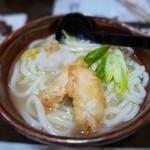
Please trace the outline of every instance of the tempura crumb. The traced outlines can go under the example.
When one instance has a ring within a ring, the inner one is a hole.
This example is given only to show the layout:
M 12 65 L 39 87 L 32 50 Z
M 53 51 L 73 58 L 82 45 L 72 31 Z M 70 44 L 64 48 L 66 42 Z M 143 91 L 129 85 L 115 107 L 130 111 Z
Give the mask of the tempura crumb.
M 49 53 L 55 51 L 60 50 L 60 45 L 57 40 L 52 39 L 50 40 L 44 44 L 44 49 Z

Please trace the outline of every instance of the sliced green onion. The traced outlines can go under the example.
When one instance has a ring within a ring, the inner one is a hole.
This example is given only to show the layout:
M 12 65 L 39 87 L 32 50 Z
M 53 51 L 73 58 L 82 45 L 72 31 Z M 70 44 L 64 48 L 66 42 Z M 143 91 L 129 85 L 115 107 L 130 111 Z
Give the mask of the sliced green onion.
M 106 82 L 110 82 L 111 81 L 113 77 L 113 73 L 114 67 L 112 65 L 111 55 L 108 55 L 108 56 L 105 67 L 105 78 Z
M 64 33 L 65 38 L 71 41 L 75 40 L 75 38 L 69 34 L 64 30 L 62 30 L 63 35 Z
M 94 50 L 90 52 L 84 57 L 84 61 L 87 63 L 88 67 L 92 67 L 90 66 L 95 62 L 108 51 L 111 46 L 105 45 L 101 47 Z
M 127 87 L 128 83 L 128 69 L 126 65 L 124 57 L 121 51 L 120 50 L 116 50 L 115 53 L 116 56 L 120 63 L 121 68 L 121 72 L 122 78 L 121 82 L 116 82 L 116 87 L 115 85 L 116 93 L 121 94 L 123 94 Z
M 101 61 L 99 65 L 98 66 L 95 71 L 96 71 L 96 73 L 97 77 L 103 81 L 105 80 L 105 68 L 106 62 L 108 55 L 108 53 L 105 53 L 101 59 Z

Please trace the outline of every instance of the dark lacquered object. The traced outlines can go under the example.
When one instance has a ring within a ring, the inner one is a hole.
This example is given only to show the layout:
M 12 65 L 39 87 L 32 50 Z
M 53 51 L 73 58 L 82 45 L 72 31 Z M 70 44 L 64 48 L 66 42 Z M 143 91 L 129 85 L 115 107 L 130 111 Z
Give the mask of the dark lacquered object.
M 147 89 L 147 95 L 144 100 L 143 104 L 141 105 L 140 110 L 136 117 L 132 120 L 116 128 L 109 132 L 104 133 L 98 136 L 89 137 L 89 138 L 72 137 L 54 136 L 34 129 L 26 123 L 16 110 L 12 101 L 12 98 L 10 94 L 9 84 L 9 80 L 12 73 L 13 67 L 16 60 L 28 45 L 30 43 L 34 40 L 42 38 L 50 35 L 51 34 L 55 33 L 58 23 L 62 17 L 60 16 L 55 17 L 53 16 L 49 16 L 44 18 L 34 21 L 28 24 L 19 30 L 11 34 L 3 43 L 0 47 L 0 102 L 1 102 L 0 106 L 0 110 L 1 114 L 8 122 L 11 125 L 18 131 L 24 135 L 30 138 L 43 143 L 49 144 L 53 144 L 69 146 L 95 146 L 107 144 L 120 140 L 130 135 L 136 131 L 140 128 L 150 120 L 150 81 L 148 84 Z M 108 19 L 102 18 L 92 17 L 88 17 L 93 27 L 94 32 L 98 32 L 102 30 L 109 34 L 109 32 L 116 33 L 129 34 L 138 35 L 137 31 L 127 25 L 118 23 Z M 145 65 L 148 73 L 150 74 L 150 51 L 146 50 L 139 49 L 135 49 L 135 53 L 140 62 Z
M 83 14 L 77 13 L 70 13 L 63 17 L 58 26 L 56 33 L 56 39 L 60 42 L 63 36 L 62 30 L 64 30 L 71 35 L 75 36 L 80 39 L 87 39 L 98 43 L 105 44 L 121 46 L 144 48 L 144 49 L 149 48 L 150 48 L 150 37 L 139 35 L 128 35 L 119 33 L 106 33 L 106 32 L 102 30 L 98 32 L 94 32 L 93 29 L 93 28 L 90 22 Z

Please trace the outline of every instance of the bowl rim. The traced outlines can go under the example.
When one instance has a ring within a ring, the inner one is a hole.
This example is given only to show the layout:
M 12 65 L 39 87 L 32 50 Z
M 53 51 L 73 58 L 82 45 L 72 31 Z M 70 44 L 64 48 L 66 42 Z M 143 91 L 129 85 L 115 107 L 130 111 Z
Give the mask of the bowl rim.
M 129 125 L 125 126 L 123 132 L 121 127 L 117 132 L 113 131 L 110 132 L 106 134 L 92 137 L 82 137 L 84 138 L 57 136 L 39 131 L 31 127 L 28 127 L 28 128 L 19 122 L 5 109 L 1 103 L 1 99 L 0 102 L 0 113 L 7 122 L 17 130 L 26 136 L 37 141 L 48 144 L 55 144 L 71 146 L 91 146 L 102 145 L 116 141 L 121 139 L 131 134 L 144 125 L 150 120 L 150 112 L 148 109 L 143 113 L 135 120 L 129 123 Z M 64 16 L 62 15 L 54 16 L 48 15 L 50 16 L 43 17 L 35 20 L 28 23 L 24 26 L 16 31 L 10 34 L 5 41 L 1 44 L 0 45 L 0 59 L 2 56 L 4 51 L 7 47 L 13 40 L 17 39 L 20 35 L 24 34 L 27 30 L 31 30 L 35 27 L 37 23 L 39 23 L 44 20 L 49 20 L 55 18 L 59 18 L 59 19 Z M 101 17 L 92 17 L 86 16 L 93 19 L 101 20 L 104 23 L 109 23 L 110 25 L 115 24 L 117 28 L 118 27 L 123 28 L 132 34 L 140 34 L 140 32 L 134 28 L 124 23 L 122 23 L 105 18 Z M 140 118 L 144 119 L 144 123 L 140 121 Z M 121 131 L 121 134 L 117 133 Z M 133 125 L 135 126 L 133 128 L 132 124 Z M 111 140 L 111 142 L 108 141 Z M 1 59 L 0 62 L 1 64 Z

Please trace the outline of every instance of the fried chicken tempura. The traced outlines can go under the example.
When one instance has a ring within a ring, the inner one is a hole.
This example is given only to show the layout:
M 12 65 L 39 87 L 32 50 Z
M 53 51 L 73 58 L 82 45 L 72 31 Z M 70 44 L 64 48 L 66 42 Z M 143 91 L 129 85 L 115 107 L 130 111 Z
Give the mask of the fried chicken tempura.
M 99 125 L 101 120 L 102 120 L 104 113 L 105 106 L 104 99 L 104 92 L 101 81 L 96 77 L 95 72 L 87 68 L 86 63 L 82 60 L 80 60 L 76 62 L 68 67 L 68 72 L 69 80 L 66 86 L 66 89 L 69 97 L 73 98 L 74 112 L 74 118 L 77 124 L 80 128 L 82 130 L 86 132 L 88 132 L 95 131 Z
M 62 104 L 64 99 L 67 95 L 66 89 L 65 87 L 68 81 L 68 71 L 66 70 L 64 71 L 55 79 L 53 84 L 49 87 L 41 91 L 40 95 L 41 99 L 41 100 L 43 104 L 44 105 L 50 108 L 55 108 L 59 107 L 60 104 Z
M 99 125 L 101 120 L 102 120 L 104 113 L 105 106 L 104 99 L 104 92 L 101 81 L 97 78 L 95 72 L 87 68 L 87 67 L 86 63 L 82 60 L 77 60 L 76 62 L 69 65 L 67 69 L 60 74 L 54 81 L 53 85 L 46 89 L 41 92 L 41 98 L 43 105 L 47 106 L 51 108 L 55 108 L 64 102 L 64 98 L 68 96 L 68 97 L 72 98 L 73 102 L 74 110 L 74 119 L 77 124 L 80 128 L 83 131 L 87 133 L 93 131 L 95 131 Z

